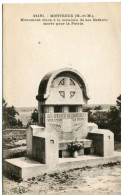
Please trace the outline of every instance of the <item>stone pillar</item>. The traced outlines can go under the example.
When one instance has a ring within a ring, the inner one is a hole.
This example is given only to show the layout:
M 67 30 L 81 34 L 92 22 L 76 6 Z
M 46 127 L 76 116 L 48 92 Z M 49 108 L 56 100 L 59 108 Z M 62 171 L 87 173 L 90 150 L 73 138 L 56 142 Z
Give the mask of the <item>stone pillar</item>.
M 41 103 L 42 102 L 38 101 L 38 124 L 41 125 L 43 124 L 42 120 L 43 122 L 42 116 L 42 112 Z
M 31 126 L 30 125 L 27 129 L 26 135 L 27 147 L 26 145 L 27 156 L 30 158 L 32 158 L 32 142 L 33 134 L 33 130 Z
M 38 124 L 41 126 L 45 125 L 45 116 L 44 103 L 46 102 L 42 101 L 38 101 Z
M 78 105 L 76 109 L 77 109 L 77 112 L 82 112 L 83 110 L 82 105 Z
M 44 108 L 44 113 L 49 113 L 49 106 L 46 105 Z
M 49 113 L 54 113 L 54 106 L 49 106 Z
M 65 113 L 69 112 L 69 106 L 62 106 L 62 112 Z

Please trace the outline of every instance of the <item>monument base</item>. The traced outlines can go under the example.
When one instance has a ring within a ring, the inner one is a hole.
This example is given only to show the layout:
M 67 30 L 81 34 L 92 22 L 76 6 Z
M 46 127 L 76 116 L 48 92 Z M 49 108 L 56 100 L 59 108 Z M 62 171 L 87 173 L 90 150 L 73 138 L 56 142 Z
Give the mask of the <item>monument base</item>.
M 101 157 L 93 155 L 85 155 L 79 156 L 76 158 L 59 158 L 59 163 L 56 167 L 52 167 L 48 166 L 45 164 L 40 164 L 40 163 L 33 160 L 31 160 L 25 157 L 10 159 L 5 160 L 5 170 L 10 176 L 11 174 L 18 178 L 24 179 L 25 180 L 29 178 L 35 177 L 41 175 L 45 173 L 47 173 L 66 170 L 77 168 L 81 168 L 87 166 L 93 167 L 99 165 L 101 165 L 109 163 L 113 163 L 118 161 L 121 162 L 121 152 L 114 152 L 114 154 L 110 156 L 106 157 Z

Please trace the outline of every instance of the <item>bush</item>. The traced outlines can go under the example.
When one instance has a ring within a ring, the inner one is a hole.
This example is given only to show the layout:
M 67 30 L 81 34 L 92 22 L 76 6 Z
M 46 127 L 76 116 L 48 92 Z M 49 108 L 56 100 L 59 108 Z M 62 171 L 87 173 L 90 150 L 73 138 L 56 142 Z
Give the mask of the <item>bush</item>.
M 17 128 L 21 128 L 23 127 L 22 120 L 21 122 L 19 118 L 18 120 L 15 118 L 17 114 L 18 116 L 19 114 L 14 107 L 15 106 L 7 107 L 7 104 L 5 100 L 3 98 L 2 103 L 2 110 L 3 124 L 3 130 L 7 128 L 14 128 L 12 129 Z
M 111 130 L 114 134 L 115 138 L 117 138 L 120 133 L 121 135 L 121 125 L 120 110 L 118 107 L 114 106 L 110 106 L 110 108 L 107 112 L 105 111 L 100 111 L 97 109 L 93 109 L 96 110 L 93 114 L 89 109 L 88 112 L 89 117 L 88 118 L 89 122 L 93 122 L 97 124 L 99 129 L 107 129 Z

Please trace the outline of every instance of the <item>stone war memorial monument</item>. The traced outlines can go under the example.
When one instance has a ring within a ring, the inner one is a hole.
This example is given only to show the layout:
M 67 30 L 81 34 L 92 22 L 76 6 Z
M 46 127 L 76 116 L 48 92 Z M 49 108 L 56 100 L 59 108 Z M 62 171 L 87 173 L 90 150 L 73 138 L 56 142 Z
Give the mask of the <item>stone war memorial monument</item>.
M 83 106 L 89 101 L 88 87 L 85 80 L 81 74 L 76 70 L 69 68 L 65 68 L 46 74 L 42 80 L 41 80 L 36 98 L 38 102 L 38 125 L 30 125 L 27 130 L 27 156 L 25 157 L 10 159 L 5 160 L 6 171 L 15 175 L 16 177 L 24 179 L 50 172 L 57 171 L 65 170 L 87 166 L 93 166 L 101 164 L 105 164 L 111 162 L 115 162 L 121 159 L 120 152 L 114 152 L 114 137 L 113 133 L 109 130 L 99 129 L 97 125 L 93 123 L 88 123 L 88 113 L 83 111 Z M 73 154 L 76 152 L 75 157 Z

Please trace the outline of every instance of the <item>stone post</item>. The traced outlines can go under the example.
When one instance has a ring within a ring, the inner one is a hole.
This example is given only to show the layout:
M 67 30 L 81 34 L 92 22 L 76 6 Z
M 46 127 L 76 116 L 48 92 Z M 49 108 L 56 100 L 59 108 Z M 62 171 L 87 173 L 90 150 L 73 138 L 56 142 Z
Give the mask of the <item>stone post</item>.
M 46 105 L 44 108 L 44 113 L 49 113 L 49 106 Z
M 63 106 L 62 108 L 62 112 L 65 113 L 69 112 L 69 106 Z
M 39 125 L 43 125 L 43 121 L 42 112 L 42 107 L 41 106 L 42 104 L 39 100 L 38 102 L 38 123 Z
M 54 106 L 49 106 L 49 113 L 54 113 Z
M 77 108 L 76 106 L 77 112 L 82 112 L 83 110 L 82 105 L 78 105 Z

